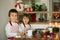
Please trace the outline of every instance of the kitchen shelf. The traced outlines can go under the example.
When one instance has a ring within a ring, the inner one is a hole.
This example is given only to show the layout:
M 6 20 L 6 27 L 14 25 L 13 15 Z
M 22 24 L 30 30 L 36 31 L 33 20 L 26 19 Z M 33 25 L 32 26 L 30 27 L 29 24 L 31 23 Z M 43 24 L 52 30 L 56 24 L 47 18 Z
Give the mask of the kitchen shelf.
M 50 13 L 48 14 L 56 13 L 60 13 L 60 12 L 54 11 L 53 12 L 49 11 L 40 11 L 28 12 L 23 12 L 25 11 L 21 12 L 19 10 L 19 13 L 23 13 L 30 14 L 37 14 L 35 13 L 41 14 L 39 13 L 45 14 Z
M 48 23 L 54 24 L 56 22 L 31 22 L 31 24 L 50 24 Z M 57 22 L 58 25 L 60 25 L 60 22 Z
M 50 22 L 29 22 L 32 24 L 48 24 Z
M 22 11 L 24 12 L 19 11 L 19 15 L 22 14 L 39 14 L 37 15 L 42 14 L 49 14 L 60 13 L 60 12 L 56 11 L 40 11 L 28 12 Z M 51 22 L 54 23 L 51 18 L 50 22 L 49 21 L 45 22 L 44 21 L 42 22 L 31 22 L 31 24 L 46 24 L 50 23 Z M 60 24 L 60 23 L 59 22 L 59 24 Z

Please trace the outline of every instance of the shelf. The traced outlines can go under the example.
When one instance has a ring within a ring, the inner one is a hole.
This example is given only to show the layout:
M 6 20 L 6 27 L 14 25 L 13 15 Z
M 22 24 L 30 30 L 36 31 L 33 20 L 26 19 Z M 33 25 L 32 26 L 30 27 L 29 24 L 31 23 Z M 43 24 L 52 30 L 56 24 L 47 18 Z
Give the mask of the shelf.
M 55 22 L 31 22 L 31 24 L 47 24 L 52 23 L 50 24 L 55 24 Z M 60 22 L 57 22 L 58 25 L 60 25 Z
M 31 22 L 31 24 L 48 24 L 50 22 Z
M 60 13 L 60 12 L 56 11 L 51 11 L 53 12 L 49 11 L 42 11 L 38 12 L 40 11 L 30 12 L 23 12 L 25 11 L 21 12 L 19 10 L 19 14 L 25 14 L 23 13 L 28 14 L 41 14 L 39 13 L 48 14 L 59 13 Z M 46 22 L 31 22 L 31 24 L 49 24 L 50 23 L 49 20 Z M 56 22 L 51 20 L 52 24 L 53 23 Z M 60 24 L 59 22 L 58 24 Z M 55 19 L 54 18 L 54 20 L 55 20 Z
M 32 14 L 34 14 L 39 13 L 37 14 L 41 13 L 45 14 L 50 13 L 48 14 L 56 13 L 60 13 L 60 12 L 54 11 L 53 12 L 49 11 L 36 11 L 38 12 L 34 11 L 36 12 L 18 12 L 21 13 Z

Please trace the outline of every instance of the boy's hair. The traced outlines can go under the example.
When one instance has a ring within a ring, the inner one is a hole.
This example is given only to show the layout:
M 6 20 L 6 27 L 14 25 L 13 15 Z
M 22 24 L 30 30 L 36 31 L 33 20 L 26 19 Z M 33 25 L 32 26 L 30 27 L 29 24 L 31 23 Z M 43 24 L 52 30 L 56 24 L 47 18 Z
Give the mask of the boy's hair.
M 17 13 L 19 12 L 15 9 L 10 9 L 9 12 L 8 16 L 10 17 L 11 12 L 16 13 Z

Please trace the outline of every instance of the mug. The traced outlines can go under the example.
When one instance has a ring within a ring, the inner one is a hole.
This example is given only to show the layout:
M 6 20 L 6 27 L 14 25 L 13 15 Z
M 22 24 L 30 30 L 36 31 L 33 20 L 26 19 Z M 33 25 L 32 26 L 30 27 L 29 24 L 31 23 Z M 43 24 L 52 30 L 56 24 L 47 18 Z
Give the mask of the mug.
M 28 30 L 26 35 L 29 37 L 33 36 L 32 35 L 32 30 Z

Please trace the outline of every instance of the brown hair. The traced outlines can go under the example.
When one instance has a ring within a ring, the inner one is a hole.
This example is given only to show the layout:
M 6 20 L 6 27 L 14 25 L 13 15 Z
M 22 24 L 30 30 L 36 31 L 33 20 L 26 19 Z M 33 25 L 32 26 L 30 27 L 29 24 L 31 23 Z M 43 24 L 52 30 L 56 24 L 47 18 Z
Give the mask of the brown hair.
M 26 27 L 24 23 L 23 22 L 23 18 L 25 17 L 29 18 L 29 22 L 28 23 L 30 26 L 31 28 L 30 21 L 30 16 L 27 14 L 23 14 L 22 17 L 22 22 L 24 26 L 25 27 Z
M 8 16 L 10 17 L 11 13 L 12 12 L 17 14 L 19 12 L 15 9 L 10 9 L 9 12 Z

